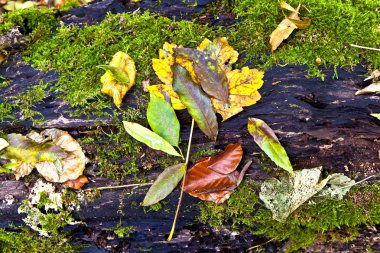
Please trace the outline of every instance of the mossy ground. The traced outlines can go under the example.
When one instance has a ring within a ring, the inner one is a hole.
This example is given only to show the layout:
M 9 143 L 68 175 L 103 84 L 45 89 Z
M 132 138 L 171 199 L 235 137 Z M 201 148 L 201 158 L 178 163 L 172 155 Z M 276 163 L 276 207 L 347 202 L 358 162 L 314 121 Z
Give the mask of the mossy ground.
M 228 225 L 235 229 L 246 229 L 254 234 L 261 235 L 281 241 L 287 240 L 291 241 L 288 251 L 295 250 L 319 240 L 328 241 L 338 240 L 347 241 L 353 238 L 363 226 L 380 224 L 380 185 L 376 183 L 372 185 L 357 186 L 353 188 L 345 199 L 340 201 L 327 199 L 315 204 L 304 204 L 288 217 L 285 223 L 281 223 L 272 219 L 272 214 L 264 205 L 260 200 L 257 193 L 259 187 L 252 182 L 244 181 L 226 203 L 218 205 L 213 203 L 205 202 L 201 202 L 201 213 L 199 217 L 200 221 L 215 227 L 219 227 L 223 225 Z

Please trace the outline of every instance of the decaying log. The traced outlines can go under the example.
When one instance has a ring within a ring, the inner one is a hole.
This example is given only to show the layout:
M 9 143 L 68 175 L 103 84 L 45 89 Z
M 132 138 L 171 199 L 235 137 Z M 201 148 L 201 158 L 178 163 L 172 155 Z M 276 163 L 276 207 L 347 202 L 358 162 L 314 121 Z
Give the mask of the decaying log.
M 376 95 L 355 96 L 355 91 L 370 83 L 362 81 L 367 71 L 363 64 L 356 67 L 353 71 L 337 70 L 338 78 L 334 78 L 334 72 L 332 68 L 323 69 L 325 80 L 307 77 L 305 66 L 295 66 L 275 67 L 265 72 L 265 84 L 260 91 L 262 98 L 257 104 L 244 109 L 242 113 L 220 124 L 219 135 L 215 143 L 211 142 L 196 127 L 193 139 L 194 146 L 211 145 L 217 148 L 224 148 L 228 143 L 241 142 L 245 153 L 244 159 L 258 157 L 260 151 L 247 131 L 247 117 L 258 117 L 269 124 L 278 136 L 296 169 L 309 168 L 323 166 L 328 172 L 342 172 L 349 176 L 361 178 L 380 172 L 380 122 L 368 114 L 373 113 L 380 113 L 380 96 Z M 105 252 L 96 248 L 120 251 L 139 252 L 142 248 L 151 249 L 155 252 L 189 252 L 213 250 L 235 250 L 239 252 L 257 242 L 264 242 L 264 239 L 247 233 L 237 234 L 227 230 L 218 231 L 198 223 L 196 219 L 198 212 L 196 204 L 199 200 L 185 195 L 174 241 L 170 242 L 165 240 L 169 232 L 179 193 L 178 189 L 170 195 L 163 211 L 145 213 L 139 205 L 147 190 L 147 186 L 134 189 L 105 190 L 94 202 L 83 205 L 80 211 L 75 213 L 76 218 L 87 223 L 87 227 L 78 225 L 72 229 L 71 234 L 74 242 L 81 243 L 91 242 L 92 246 L 82 252 Z M 40 82 L 51 83 L 57 80 L 58 74 L 53 71 L 45 73 L 22 62 L 21 56 L 16 55 L 5 65 L 0 67 L 0 76 L 13 81 L 8 87 L 2 88 L 0 102 L 13 102 L 18 93 Z M 46 123 L 36 129 L 56 127 L 70 131 L 74 136 L 78 129 L 91 131 L 95 123 L 99 124 L 95 118 L 71 118 L 69 105 L 50 92 L 43 102 L 38 103 L 34 109 L 42 113 Z M 17 210 L 22 200 L 28 197 L 28 188 L 25 180 L 17 181 L 8 176 L 0 176 L 0 227 L 6 227 L 11 223 L 21 225 L 23 216 L 18 214 Z M 135 10 L 132 5 L 125 7 L 114 1 L 103 1 L 84 8 L 73 9 L 62 20 L 67 24 L 90 24 L 98 22 L 103 18 L 98 12 L 104 6 L 103 15 L 108 11 L 116 13 L 128 10 Z M 120 221 L 125 225 L 132 225 L 136 231 L 126 240 L 112 240 L 112 234 L 106 228 L 115 227 Z M 7 119 L 0 125 L 0 130 L 7 132 L 27 132 L 31 126 L 31 121 L 22 121 L 11 125 Z M 187 112 L 182 111 L 177 113 L 182 125 L 181 140 L 187 143 L 191 120 Z M 379 237 L 379 231 L 365 230 L 357 240 L 367 241 L 375 249 L 380 247 L 373 238 Z M 252 164 L 247 176 L 257 180 L 264 180 L 266 175 L 257 164 Z M 91 177 L 89 187 L 108 186 L 116 184 L 107 178 Z M 266 246 L 268 252 L 275 252 L 278 244 L 271 243 Z M 160 171 L 156 170 L 149 173 L 148 178 L 154 179 Z M 105 119 L 100 125 L 111 123 L 111 119 Z M 170 16 L 170 9 L 159 10 Z M 152 1 L 144 1 L 147 5 L 145 9 L 154 8 L 148 6 Z M 198 1 L 199 6 L 207 3 L 211 1 Z M 173 7 L 178 14 L 178 6 L 183 6 L 179 3 Z M 362 252 L 364 249 L 358 249 L 350 252 Z M 125 181 L 126 185 L 134 181 Z

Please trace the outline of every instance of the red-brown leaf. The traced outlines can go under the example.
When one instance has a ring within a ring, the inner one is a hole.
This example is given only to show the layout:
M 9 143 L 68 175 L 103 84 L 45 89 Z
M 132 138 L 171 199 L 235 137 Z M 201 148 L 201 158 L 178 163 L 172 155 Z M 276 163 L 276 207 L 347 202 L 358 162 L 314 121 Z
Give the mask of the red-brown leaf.
M 88 183 L 89 183 L 88 178 L 84 175 L 82 175 L 77 178 L 78 179 L 73 180 L 69 180 L 65 182 L 64 181 L 64 185 L 70 188 L 77 189 L 79 189 L 84 185 Z
M 236 169 L 240 162 L 242 157 L 242 149 L 240 144 L 229 144 L 224 152 L 216 156 L 204 158 L 197 162 L 192 168 L 188 170 L 185 181 L 184 191 L 193 196 L 205 200 L 212 201 L 216 203 L 221 203 L 228 199 L 232 192 L 240 183 L 242 176 Z M 242 170 L 243 175 L 248 167 Z
M 224 174 L 228 174 L 234 171 L 235 171 L 241 160 L 242 159 L 243 151 L 240 143 L 236 143 L 234 144 L 230 144 L 226 147 L 225 151 L 218 155 L 213 157 L 212 156 L 208 166 L 208 167 L 213 170 L 219 173 Z

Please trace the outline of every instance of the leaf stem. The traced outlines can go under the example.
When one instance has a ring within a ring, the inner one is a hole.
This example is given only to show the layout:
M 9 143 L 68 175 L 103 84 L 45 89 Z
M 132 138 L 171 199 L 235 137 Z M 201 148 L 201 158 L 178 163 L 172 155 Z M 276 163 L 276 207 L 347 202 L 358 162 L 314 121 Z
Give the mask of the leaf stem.
M 362 46 L 354 44 L 350 44 L 351 47 L 354 47 L 364 49 L 376 51 L 380 51 L 380 49 L 376 48 Z
M 265 242 L 251 247 L 246 250 L 247 251 L 249 251 L 253 249 L 258 248 L 264 245 L 269 243 L 270 242 L 274 240 L 274 238 L 271 239 Z
M 179 198 L 175 215 L 170 233 L 167 239 L 169 241 L 171 240 L 174 234 L 176 223 L 180 209 L 182 199 L 184 190 L 186 175 L 186 171 L 183 177 L 181 186 L 181 190 Z M 192 138 L 194 126 L 194 119 L 192 119 L 192 121 L 189 139 L 188 146 L 185 163 L 186 169 L 189 159 L 190 151 Z

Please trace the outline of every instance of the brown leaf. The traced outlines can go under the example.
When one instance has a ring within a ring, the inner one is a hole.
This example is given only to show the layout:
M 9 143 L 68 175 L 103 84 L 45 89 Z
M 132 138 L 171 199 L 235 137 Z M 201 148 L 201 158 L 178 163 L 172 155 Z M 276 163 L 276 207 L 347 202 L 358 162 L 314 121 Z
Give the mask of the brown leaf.
M 85 175 L 82 175 L 77 178 L 78 179 L 71 180 L 67 180 L 69 181 L 64 182 L 64 185 L 70 188 L 77 189 L 79 189 L 84 185 L 88 183 L 89 183 L 88 179 Z
M 233 191 L 240 183 L 246 171 L 251 163 L 247 164 L 240 173 L 236 169 L 240 162 L 243 154 L 241 144 L 229 144 L 224 152 L 216 156 L 203 158 L 194 165 L 188 172 L 185 179 L 184 191 L 193 196 L 203 200 L 212 201 L 216 203 L 222 203 L 229 198 Z

